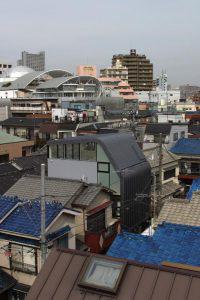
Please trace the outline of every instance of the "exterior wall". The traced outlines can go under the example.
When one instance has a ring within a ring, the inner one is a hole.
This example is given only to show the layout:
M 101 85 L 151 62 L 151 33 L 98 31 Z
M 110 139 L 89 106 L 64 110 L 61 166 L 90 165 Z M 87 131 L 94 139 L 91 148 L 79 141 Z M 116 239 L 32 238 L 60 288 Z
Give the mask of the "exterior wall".
M 12 160 L 14 158 L 23 156 L 22 155 L 22 151 L 24 147 L 25 149 L 26 147 L 27 155 L 30 155 L 32 146 L 34 145 L 34 142 L 30 141 L 26 141 L 26 142 L 13 143 L 9 144 L 4 144 L 0 145 L 0 155 L 9 154 L 9 160 Z
M 96 77 L 97 75 L 97 73 L 96 66 L 86 65 L 79 65 L 77 68 L 77 75 L 80 76 L 87 76 L 87 75 Z
M 173 125 L 171 129 L 170 135 L 169 138 L 169 142 L 170 146 L 172 146 L 178 141 L 174 141 L 173 137 L 174 135 L 174 133 L 178 133 L 178 139 L 182 138 L 181 137 L 181 132 L 183 132 L 184 130 L 185 134 L 185 138 L 189 137 L 188 136 L 188 125 Z
M 89 183 L 97 183 L 97 162 L 83 161 L 72 160 L 58 159 L 48 159 L 48 176 L 51 177 L 70 179 L 79 180 L 84 180 Z
M 176 123 L 181 122 L 181 123 L 185 122 L 185 119 L 183 114 L 172 114 L 174 115 L 166 114 L 159 114 L 157 115 L 158 119 L 158 123 L 172 122 Z

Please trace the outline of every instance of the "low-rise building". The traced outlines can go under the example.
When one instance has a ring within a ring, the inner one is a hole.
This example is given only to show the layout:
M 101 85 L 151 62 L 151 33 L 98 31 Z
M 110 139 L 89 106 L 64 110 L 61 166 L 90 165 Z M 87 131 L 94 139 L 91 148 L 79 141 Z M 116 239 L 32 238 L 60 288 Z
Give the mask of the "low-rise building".
M 110 245 L 116 235 L 119 222 L 119 220 L 112 217 L 112 203 L 111 199 L 112 191 L 99 185 L 89 184 L 79 181 L 54 178 L 46 177 L 45 182 L 46 197 L 49 202 L 61 202 L 64 208 L 70 210 L 76 210 L 80 214 L 74 217 L 74 221 L 75 227 L 74 232 L 76 240 L 76 249 L 90 249 L 91 252 L 95 252 L 97 253 L 105 251 Z M 40 176 L 32 176 L 28 175 L 21 178 L 4 194 L 11 197 L 16 196 L 22 199 L 38 199 L 40 196 Z M 29 189 L 24 189 L 24 186 L 29 186 Z
M 197 267 L 200 267 L 200 252 L 197 250 L 200 246 L 200 226 L 193 226 L 178 224 L 167 223 L 163 223 L 158 225 L 156 230 L 153 236 L 148 236 L 126 232 L 123 232 L 117 235 L 107 254 L 108 255 L 117 258 L 122 258 L 142 262 L 140 263 L 145 263 L 157 265 L 162 265 L 163 262 L 175 263 L 179 264 L 190 265 Z
M 128 300 L 133 299 L 138 300 L 155 299 L 173 299 L 180 300 L 184 299 L 186 294 L 188 300 L 199 300 L 200 288 L 200 283 L 199 268 L 190 266 L 163 262 L 162 266 L 149 265 L 129 260 L 122 260 L 106 256 L 98 255 L 91 255 L 90 253 L 70 251 L 70 250 L 57 249 L 50 254 L 45 265 L 36 279 L 26 299 L 29 300 L 36 300 L 38 299 L 49 300 L 53 298 L 61 300 L 81 299 L 88 300 L 95 300 L 99 299 L 116 300 L 124 299 Z
M 114 202 L 113 215 L 120 217 L 122 224 L 132 230 L 144 225 L 149 218 L 150 210 L 149 203 L 149 198 L 151 182 L 151 173 L 150 166 L 134 138 L 133 134 L 119 133 L 103 134 L 73 137 L 60 140 L 49 141 L 48 175 L 50 177 L 62 178 L 69 179 L 82 180 L 88 183 L 101 184 L 115 192 Z M 138 202 L 139 195 L 143 200 Z
M 1 250 L 0 255 L 0 267 L 16 279 L 21 289 L 20 297 L 17 299 L 23 299 L 28 289 L 33 283 L 36 276 L 40 270 L 42 265 L 41 248 L 41 206 L 40 201 L 27 199 L 27 201 L 22 201 L 15 197 L 11 197 L 1 196 L 0 201 L 1 214 L 0 217 L 0 246 Z M 79 214 L 77 211 L 64 209 L 61 204 L 46 201 L 45 206 L 45 237 L 46 241 L 45 254 L 47 257 L 49 249 L 55 245 L 61 245 L 66 248 L 70 248 L 75 249 L 74 224 L 74 217 Z M 69 223 L 72 227 L 72 229 L 70 228 Z
M 180 158 L 179 163 L 179 177 L 178 177 L 180 181 L 186 184 L 191 184 L 193 179 L 198 178 L 200 177 L 200 139 L 198 138 L 191 138 L 193 139 L 187 138 L 183 138 L 179 140 L 178 140 L 176 144 L 170 150 L 171 152 L 175 154 Z
M 6 133 L 7 132 L 0 131 L 0 163 L 5 162 L 6 162 L 15 158 L 23 156 L 27 156 L 31 154 L 32 149 L 34 145 L 34 143 L 33 141 L 29 141 L 23 138 Z
M 184 123 L 150 123 L 146 125 L 144 141 L 147 142 L 154 143 L 158 143 L 160 139 L 161 134 L 162 136 L 162 143 L 166 144 L 168 148 L 174 145 L 178 140 L 179 139 L 183 137 L 188 137 L 188 124 Z

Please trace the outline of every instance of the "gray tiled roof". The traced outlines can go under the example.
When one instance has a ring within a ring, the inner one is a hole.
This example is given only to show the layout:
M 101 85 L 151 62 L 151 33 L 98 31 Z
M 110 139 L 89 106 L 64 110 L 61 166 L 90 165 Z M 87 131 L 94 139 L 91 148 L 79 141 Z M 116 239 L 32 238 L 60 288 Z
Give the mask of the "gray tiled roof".
M 102 189 L 102 187 L 98 185 L 86 185 L 82 182 L 78 181 L 46 177 L 45 182 L 45 186 L 46 200 L 51 201 L 57 201 L 62 203 L 65 207 L 70 208 L 74 205 L 75 206 L 89 206 L 98 194 Z M 41 189 L 40 182 L 40 176 L 33 176 L 27 175 L 18 180 L 4 195 L 11 196 L 17 196 L 22 199 L 26 199 L 31 200 L 40 198 Z
M 154 147 L 143 150 L 143 152 L 146 158 L 150 164 L 152 168 L 155 168 L 159 166 L 159 147 L 157 146 L 152 146 Z M 175 155 L 170 152 L 163 146 L 162 152 L 163 156 L 163 165 L 175 162 L 179 163 L 178 162 L 179 158 Z
M 186 200 L 182 199 L 178 200 L 179 199 L 166 202 L 163 206 L 157 220 L 156 221 L 155 225 L 161 224 L 163 221 L 171 223 L 188 225 L 195 226 L 200 226 L 200 192 L 198 191 L 199 192 L 195 192 L 191 201 Z

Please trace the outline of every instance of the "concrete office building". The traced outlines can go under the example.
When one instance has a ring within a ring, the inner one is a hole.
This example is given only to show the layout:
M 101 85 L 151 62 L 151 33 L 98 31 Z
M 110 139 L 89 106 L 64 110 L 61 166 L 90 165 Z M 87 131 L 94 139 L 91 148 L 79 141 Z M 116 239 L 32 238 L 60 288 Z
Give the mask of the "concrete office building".
M 148 91 L 152 90 L 153 86 L 153 64 L 149 61 L 151 60 L 147 59 L 145 55 L 143 55 L 137 54 L 135 49 L 131 49 L 129 54 L 122 54 L 114 55 L 112 59 L 112 66 L 116 65 L 117 60 L 121 61 L 122 65 L 128 68 L 128 82 L 133 89 L 139 91 Z
M 31 53 L 24 51 L 21 54 L 21 59 L 18 60 L 17 63 L 18 66 L 24 66 L 29 67 L 36 71 L 44 71 L 45 69 L 45 53 L 46 52 L 42 51 L 36 54 Z

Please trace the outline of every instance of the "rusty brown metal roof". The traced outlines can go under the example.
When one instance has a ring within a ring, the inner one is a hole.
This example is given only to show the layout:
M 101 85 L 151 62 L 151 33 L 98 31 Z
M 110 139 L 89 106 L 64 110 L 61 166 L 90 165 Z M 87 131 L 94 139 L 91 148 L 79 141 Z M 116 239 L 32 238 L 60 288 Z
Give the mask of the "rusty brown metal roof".
M 112 295 L 105 293 L 93 291 L 85 288 L 80 288 L 78 284 L 80 279 L 80 273 L 92 254 L 87 252 L 81 252 L 74 250 L 64 250 L 54 249 L 50 254 L 44 266 L 34 282 L 26 299 L 29 300 L 48 300 L 52 299 L 57 300 L 84 300 L 107 300 L 111 299 L 122 300 L 159 300 L 163 299 L 174 300 L 200 300 L 200 270 L 191 270 L 188 266 L 182 269 L 178 267 L 165 266 L 157 267 L 149 265 L 143 265 L 132 261 L 128 261 L 126 268 L 116 295 Z M 123 261 L 115 258 L 107 257 L 112 261 L 116 260 Z M 106 257 L 100 255 L 94 255 L 100 257 Z

